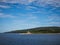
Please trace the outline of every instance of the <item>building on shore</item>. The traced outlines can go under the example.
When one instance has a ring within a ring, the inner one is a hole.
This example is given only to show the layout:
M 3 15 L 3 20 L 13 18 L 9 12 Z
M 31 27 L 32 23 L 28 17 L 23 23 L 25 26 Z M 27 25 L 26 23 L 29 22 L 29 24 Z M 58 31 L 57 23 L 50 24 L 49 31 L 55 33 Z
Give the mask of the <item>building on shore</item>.
M 27 33 L 19 33 L 22 34 L 33 34 L 29 31 L 25 32 Z
M 27 31 L 27 34 L 31 34 L 31 32 L 29 31 Z

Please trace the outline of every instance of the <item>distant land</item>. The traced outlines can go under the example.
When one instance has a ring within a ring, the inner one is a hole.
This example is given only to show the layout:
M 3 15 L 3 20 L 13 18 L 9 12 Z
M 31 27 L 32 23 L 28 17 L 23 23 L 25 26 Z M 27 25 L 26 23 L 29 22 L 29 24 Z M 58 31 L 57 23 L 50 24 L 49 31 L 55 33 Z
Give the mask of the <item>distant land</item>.
M 28 29 L 20 30 L 18 30 L 7 32 L 4 33 L 28 33 L 26 32 L 33 33 L 60 33 L 60 27 L 52 26 L 50 27 L 40 27 Z

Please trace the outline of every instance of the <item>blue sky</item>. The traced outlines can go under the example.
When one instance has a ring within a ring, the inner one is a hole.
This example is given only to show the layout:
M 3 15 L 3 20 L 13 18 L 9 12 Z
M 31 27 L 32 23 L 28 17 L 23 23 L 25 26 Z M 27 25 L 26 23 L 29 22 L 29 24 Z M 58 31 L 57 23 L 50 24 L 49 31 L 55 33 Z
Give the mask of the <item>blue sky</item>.
M 12 31 L 13 30 L 25 29 L 30 28 L 40 27 L 43 26 L 41 27 L 46 26 L 60 26 L 60 0 L 0 0 L 0 32 Z

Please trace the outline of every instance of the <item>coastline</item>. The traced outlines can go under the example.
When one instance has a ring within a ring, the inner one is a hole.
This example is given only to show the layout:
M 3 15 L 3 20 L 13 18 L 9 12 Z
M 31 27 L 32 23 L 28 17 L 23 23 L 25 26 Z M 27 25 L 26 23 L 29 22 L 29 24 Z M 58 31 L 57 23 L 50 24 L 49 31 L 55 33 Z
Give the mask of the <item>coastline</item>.
M 60 33 L 18 33 L 21 34 L 60 34 Z

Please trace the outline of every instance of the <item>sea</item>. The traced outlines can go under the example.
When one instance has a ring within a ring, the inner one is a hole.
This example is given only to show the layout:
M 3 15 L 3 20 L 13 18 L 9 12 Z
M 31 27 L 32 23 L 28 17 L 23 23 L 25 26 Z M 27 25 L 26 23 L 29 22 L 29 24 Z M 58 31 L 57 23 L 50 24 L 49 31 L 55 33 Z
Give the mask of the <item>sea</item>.
M 60 45 L 60 34 L 26 34 L 14 33 L 0 33 L 0 45 Z

